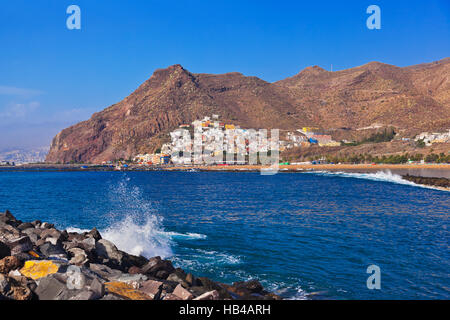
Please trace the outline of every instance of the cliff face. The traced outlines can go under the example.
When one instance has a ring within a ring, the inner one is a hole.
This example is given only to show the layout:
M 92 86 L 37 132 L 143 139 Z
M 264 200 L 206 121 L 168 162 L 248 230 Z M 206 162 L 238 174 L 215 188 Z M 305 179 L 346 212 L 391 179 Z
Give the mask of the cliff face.
M 229 73 L 220 75 L 202 74 L 193 74 L 178 65 L 156 70 L 152 76 L 130 95 L 120 102 L 94 114 L 90 119 L 63 130 L 54 137 L 46 162 L 74 161 L 95 162 L 131 157 L 139 153 L 155 151 L 167 137 L 167 133 L 180 125 L 214 114 L 219 114 L 222 119 L 245 127 L 294 129 L 304 126 L 317 126 L 327 129 L 344 127 L 354 129 L 374 124 L 393 125 L 408 133 L 414 133 L 423 130 L 434 130 L 445 129 L 450 126 L 450 58 L 438 62 L 402 68 L 379 63 L 372 63 L 359 67 L 336 72 L 329 72 L 317 67 L 309 67 L 295 76 L 272 84 L 255 77 L 246 77 L 239 73 Z

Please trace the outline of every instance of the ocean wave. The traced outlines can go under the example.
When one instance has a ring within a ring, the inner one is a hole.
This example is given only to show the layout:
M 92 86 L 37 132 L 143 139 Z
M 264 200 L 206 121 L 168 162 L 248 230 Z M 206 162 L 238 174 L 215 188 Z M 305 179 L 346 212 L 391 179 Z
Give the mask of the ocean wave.
M 118 184 L 111 185 L 108 192 L 110 203 L 112 207 L 104 216 L 107 226 L 99 230 L 102 237 L 112 242 L 121 250 L 134 255 L 141 255 L 147 258 L 158 256 L 165 258 L 173 256 L 172 246 L 175 240 L 189 240 L 206 239 L 207 235 L 196 233 L 180 233 L 173 231 L 166 231 L 163 226 L 163 219 L 152 205 L 151 201 L 145 198 L 140 188 L 132 185 L 132 179 L 125 175 Z M 80 233 L 87 232 L 90 230 L 72 226 L 65 229 L 69 232 L 75 232 Z
M 223 266 L 228 265 L 236 265 L 242 263 L 241 257 L 232 255 L 224 252 L 218 252 L 213 250 L 193 249 L 187 254 L 176 255 L 171 258 L 176 264 L 190 268 L 198 270 L 206 269 L 210 270 L 215 269 L 219 269 Z
M 314 174 L 328 176 L 336 176 L 353 178 L 369 180 L 375 181 L 388 182 L 397 184 L 406 185 L 423 188 L 444 191 L 449 191 L 447 190 L 436 187 L 418 184 L 407 180 L 403 179 L 401 175 L 392 173 L 389 169 L 386 171 L 378 171 L 375 173 L 356 173 L 336 171 L 337 172 L 327 171 L 309 171 L 304 173 L 310 174 Z
M 163 236 L 161 236 L 161 227 L 156 217 L 152 216 L 148 217 L 145 223 L 137 223 L 130 215 L 123 220 L 116 223 L 101 231 L 100 232 L 103 237 L 116 245 L 121 250 L 134 255 L 141 255 L 147 258 L 158 256 L 165 258 L 172 256 L 173 254 L 171 247 L 171 239 Z
M 174 240 L 179 240 L 177 239 L 184 240 L 189 240 L 206 239 L 207 237 L 207 235 L 196 233 L 180 233 L 171 231 L 169 232 L 161 232 L 160 235 L 164 236 L 169 237 Z

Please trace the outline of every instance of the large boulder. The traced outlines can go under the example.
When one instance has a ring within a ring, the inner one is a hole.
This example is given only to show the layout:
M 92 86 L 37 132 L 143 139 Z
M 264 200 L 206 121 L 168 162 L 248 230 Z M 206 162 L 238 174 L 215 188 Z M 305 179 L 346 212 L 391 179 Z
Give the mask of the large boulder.
M 141 267 L 141 269 L 143 273 L 160 279 L 167 279 L 167 278 L 171 273 L 175 271 L 175 269 L 170 261 L 166 260 L 162 260 L 161 257 L 157 256 L 150 259 L 149 260 L 145 265 Z
M 153 299 L 150 296 L 136 288 L 132 285 L 124 282 L 114 281 L 110 282 L 106 282 L 105 284 L 106 292 L 118 295 L 124 298 L 124 299 L 135 300 L 149 300 Z
M 13 255 L 18 254 L 23 252 L 27 252 L 33 249 L 33 244 L 29 237 L 27 236 L 23 236 L 12 240 L 8 242 L 8 246 L 10 247 L 12 256 Z
M 93 292 L 94 294 L 94 299 L 98 299 L 104 296 L 105 292 L 105 287 L 103 282 L 101 282 L 97 277 L 93 279 L 89 285 L 89 290 Z
M 11 289 L 11 285 L 9 281 L 7 280 L 9 280 L 6 275 L 0 274 L 0 296 L 7 296 L 9 293 Z
M 120 270 L 114 269 L 102 264 L 90 263 L 89 268 L 92 272 L 96 274 L 102 278 L 107 280 L 112 281 L 118 278 L 123 274 Z
M 32 292 L 27 285 L 26 281 L 19 281 L 11 277 L 5 276 L 0 273 L 0 295 L 7 299 L 20 300 L 31 300 L 33 296 Z
M 45 242 L 45 243 L 39 246 L 39 251 L 46 257 L 52 257 L 64 259 L 68 259 L 67 253 L 63 249 L 62 245 L 58 244 L 55 245 L 49 242 Z
M 230 293 L 223 287 L 217 283 L 206 277 L 198 277 L 197 280 L 198 285 L 202 287 L 207 291 L 211 291 L 215 290 L 219 293 L 220 299 L 232 299 L 232 297 Z
M 58 272 L 62 270 L 66 267 L 66 264 L 59 261 L 45 260 L 28 260 L 20 270 L 20 273 L 24 276 L 31 279 L 36 280 Z
M 14 300 L 18 300 L 22 301 L 26 300 L 30 300 L 33 298 L 33 294 L 31 290 L 27 286 L 21 285 L 16 285 L 18 286 L 13 286 L 12 289 L 13 293 L 12 294 Z
M 39 280 L 35 293 L 40 300 L 67 300 L 81 292 L 78 290 L 69 289 L 66 283 L 66 279 L 59 274 L 51 274 Z
M 178 297 L 183 300 L 191 300 L 195 297 L 194 296 L 191 292 L 186 289 L 180 284 L 175 288 L 175 289 L 172 294 Z
M 104 264 L 114 267 L 121 267 L 122 265 L 123 255 L 121 251 L 119 251 L 115 245 L 109 241 L 105 239 L 100 239 L 102 240 L 97 241 L 95 245 L 95 248 L 96 252 L 100 259 L 103 259 Z
M 32 242 L 34 244 L 38 243 L 37 242 L 40 238 L 40 232 L 36 231 L 41 229 L 32 228 L 28 228 L 23 230 L 22 229 L 22 233 L 28 236 Z
M 8 274 L 10 271 L 19 269 L 22 265 L 22 263 L 17 257 L 13 256 L 7 256 L 0 260 L 0 273 L 4 274 Z
M 70 249 L 69 248 L 68 252 L 71 256 L 72 257 L 69 262 L 74 265 L 81 266 L 87 265 L 87 264 L 89 261 L 88 256 L 84 250 L 80 248 L 75 247 Z
M 11 211 L 7 210 L 3 213 L 0 213 L 0 224 L 7 224 L 16 227 L 22 223 L 21 221 L 16 219 L 10 212 Z
M 11 241 L 20 237 L 21 235 L 20 230 L 19 230 L 12 226 L 8 224 L 2 223 L 0 223 L 0 241 L 7 243 Z
M 217 300 L 219 299 L 219 295 L 218 291 L 214 290 L 213 291 L 205 292 L 205 293 L 201 295 L 196 298 L 193 299 L 195 300 Z
M 254 294 L 260 294 L 264 289 L 260 282 L 258 280 L 254 279 L 251 279 L 253 280 L 237 282 L 233 283 L 233 287 L 237 289 L 238 290 L 242 289 Z
M 58 230 L 53 228 L 48 228 L 50 229 L 45 229 L 41 232 L 40 237 L 40 238 L 53 243 L 54 245 L 56 241 L 57 242 L 60 243 L 67 240 L 68 239 L 68 235 L 66 231 L 62 232 Z M 52 239 L 53 240 L 48 240 L 48 239 Z
M 26 229 L 33 228 L 34 228 L 34 225 L 32 223 L 28 222 L 24 222 L 17 226 L 17 230 L 18 229 L 22 231 Z
M 91 231 L 85 233 L 84 236 L 87 237 L 93 238 L 97 241 L 98 241 L 102 239 L 100 232 L 94 227 Z
M 186 274 L 182 269 L 178 268 L 166 278 L 168 279 L 166 280 L 177 282 L 186 288 L 190 286 L 188 282 L 186 280 Z
M 232 286 L 228 286 L 228 290 L 233 293 L 237 295 L 240 299 L 251 300 L 277 300 L 281 298 L 276 295 L 268 292 L 264 290 L 263 286 L 261 284 L 258 280 L 253 279 L 248 281 L 235 282 Z
M 159 299 L 159 298 L 161 294 L 163 282 L 152 280 L 148 280 L 144 282 L 140 286 L 139 290 L 143 292 L 153 299 L 155 300 Z
M 147 263 L 148 261 L 145 257 L 141 256 L 137 256 L 122 252 L 123 256 L 122 263 L 124 267 L 129 268 L 134 267 L 138 267 L 139 269 Z

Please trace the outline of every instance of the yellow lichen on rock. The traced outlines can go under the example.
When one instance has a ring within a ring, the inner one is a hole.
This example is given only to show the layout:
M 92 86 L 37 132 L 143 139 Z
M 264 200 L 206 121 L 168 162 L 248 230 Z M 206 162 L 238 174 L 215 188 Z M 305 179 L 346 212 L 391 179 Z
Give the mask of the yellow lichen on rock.
M 22 269 L 20 269 L 20 273 L 24 276 L 30 278 L 34 280 L 44 277 L 51 274 L 57 273 L 59 269 L 59 266 L 53 262 L 48 260 L 36 261 L 38 260 L 30 260 L 26 261 Z
M 107 282 L 105 283 L 105 287 L 108 292 L 113 293 L 132 300 L 151 300 L 151 297 L 144 293 L 136 289 L 131 285 L 123 282 L 115 281 L 111 281 L 113 282 Z
M 36 258 L 37 258 L 41 257 L 36 252 L 32 250 L 27 253 Z

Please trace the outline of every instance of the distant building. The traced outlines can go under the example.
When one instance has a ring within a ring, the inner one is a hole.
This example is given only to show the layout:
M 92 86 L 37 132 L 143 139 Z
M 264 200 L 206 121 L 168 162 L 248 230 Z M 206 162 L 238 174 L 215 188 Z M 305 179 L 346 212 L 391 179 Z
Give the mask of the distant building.
M 311 139 L 313 139 L 317 141 L 317 143 L 321 144 L 325 144 L 333 142 L 332 141 L 332 137 L 329 135 L 321 135 L 315 134 L 308 137 Z

